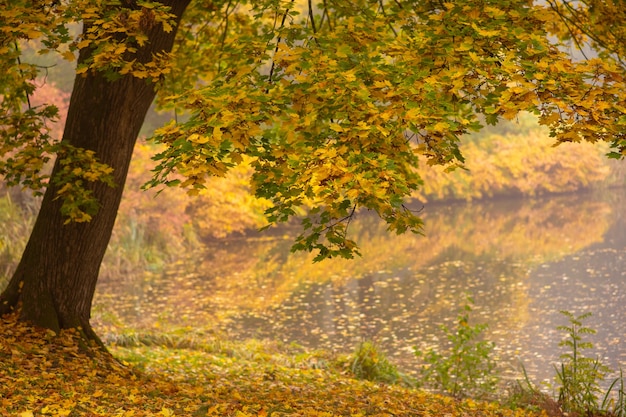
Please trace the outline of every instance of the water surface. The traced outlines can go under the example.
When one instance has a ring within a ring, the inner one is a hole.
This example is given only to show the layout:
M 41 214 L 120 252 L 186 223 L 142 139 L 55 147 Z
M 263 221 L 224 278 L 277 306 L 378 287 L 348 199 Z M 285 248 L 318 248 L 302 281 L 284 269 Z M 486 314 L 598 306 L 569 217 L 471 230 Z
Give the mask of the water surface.
M 467 204 L 427 204 L 422 211 L 426 226 L 424 235 L 393 235 L 375 218 L 363 212 L 351 226 L 351 232 L 361 247 L 363 256 L 354 260 L 331 260 L 313 264 L 313 254 L 291 254 L 289 248 L 293 238 L 287 230 L 284 236 L 238 238 L 208 242 L 206 250 L 189 262 L 171 266 L 165 273 L 98 283 L 94 323 L 104 332 L 114 322 L 140 327 L 186 326 L 217 330 L 235 338 L 268 338 L 346 353 L 363 340 L 374 340 L 402 369 L 413 370 L 418 366 L 411 347 L 441 348 L 445 341 L 440 325 L 454 326 L 456 314 L 470 294 L 474 300 L 473 323 L 488 323 L 487 338 L 495 342 L 499 364 L 506 374 L 520 376 L 518 364 L 521 360 L 534 380 L 552 378 L 552 366 L 563 351 L 558 345 L 564 336 L 555 326 L 567 324 L 559 310 L 580 314 L 590 311 L 594 315 L 585 323 L 599 332 L 591 338 L 597 348 L 592 352 L 614 369 L 626 365 L 626 225 L 622 214 L 626 196 L 623 190 L 610 193 L 572 195 L 530 200 L 511 199 Z M 115 311 L 106 305 L 117 305 Z

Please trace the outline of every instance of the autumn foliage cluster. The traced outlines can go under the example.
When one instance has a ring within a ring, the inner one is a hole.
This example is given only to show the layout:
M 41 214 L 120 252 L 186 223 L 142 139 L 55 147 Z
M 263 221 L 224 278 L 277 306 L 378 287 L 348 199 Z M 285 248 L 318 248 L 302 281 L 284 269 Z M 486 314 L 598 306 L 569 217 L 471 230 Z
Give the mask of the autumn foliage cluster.
M 254 231 L 267 224 L 263 213 L 270 205 L 267 200 L 255 198 L 250 185 L 251 164 L 242 164 L 231 170 L 227 176 L 211 178 L 209 185 L 193 197 L 177 187 L 162 187 L 157 190 L 141 188 L 150 180 L 151 158 L 159 149 L 142 140 L 136 147 L 121 207 L 102 271 L 103 276 L 110 277 L 137 273 L 145 269 L 160 270 L 170 263 L 202 245 L 202 240 L 222 238 Z M 555 148 L 545 129 L 538 125 L 534 117 L 527 114 L 511 122 L 504 122 L 479 134 L 469 135 L 461 140 L 460 149 L 467 158 L 465 168 L 448 172 L 442 167 L 421 164 L 417 170 L 424 183 L 412 196 L 423 202 L 433 202 L 452 199 L 467 200 L 506 196 L 536 196 L 552 193 L 570 192 L 622 184 L 623 174 L 620 170 L 621 166 L 606 159 L 607 147 L 600 144 L 562 144 Z M 7 277 L 18 259 L 33 221 L 38 202 L 24 193 L 10 192 L 11 200 L 6 200 L 9 190 L 4 188 L 4 222 L 0 229 L 3 244 L 0 248 L 5 268 L 0 274 Z M 61 131 L 69 95 L 43 79 L 34 96 L 34 102 L 54 102 L 60 109 L 60 121 L 50 125 L 53 131 Z
M 252 192 L 270 202 L 265 213 L 268 222 L 279 223 L 306 212 L 309 216 L 293 248 L 318 251 L 320 257 L 351 256 L 358 248 L 346 233 L 346 222 L 357 207 L 377 212 L 396 232 L 421 230 L 421 219 L 403 207 L 403 202 L 415 194 L 462 198 L 487 196 L 495 189 L 510 194 L 576 189 L 577 184 L 563 179 L 562 167 L 574 168 L 584 185 L 601 177 L 603 173 L 574 167 L 559 147 L 547 162 L 543 145 L 529 142 L 527 160 L 517 159 L 518 150 L 502 148 L 507 162 L 472 166 L 478 180 L 467 186 L 468 178 L 460 174 L 441 192 L 431 185 L 439 178 L 414 171 L 416 166 L 437 165 L 446 170 L 485 162 L 483 153 L 462 145 L 462 136 L 504 119 L 514 120 L 525 111 L 533 113 L 548 130 L 553 142 L 605 142 L 611 146 L 611 156 L 621 156 L 624 122 L 622 31 L 607 31 L 607 20 L 620 16 L 620 7 L 589 1 L 568 9 L 568 2 L 531 3 L 521 0 L 502 2 L 355 2 L 350 8 L 341 2 L 309 3 L 270 1 L 208 4 L 193 2 L 185 13 L 172 54 L 160 52 L 147 62 L 129 58 L 149 43 L 145 30 L 157 27 L 170 34 L 174 28 L 168 9 L 158 2 L 147 2 L 133 10 L 99 9 L 84 2 L 51 5 L 47 17 L 27 15 L 17 6 L 5 18 L 23 23 L 8 32 L 17 39 L 43 38 L 42 53 L 57 52 L 71 62 L 79 51 L 93 51 L 78 62 L 77 73 L 84 75 L 100 72 L 111 81 L 127 76 L 157 82 L 159 106 L 186 116 L 157 129 L 153 139 L 159 143 L 151 186 L 180 185 L 192 194 L 210 193 L 214 178 L 241 164 L 252 164 Z M 74 179 L 107 181 L 108 172 L 88 155 L 72 155 L 86 160 L 60 187 L 66 215 L 75 221 L 89 220 L 96 209 L 82 192 Z M 27 131 L 21 143 L 3 152 L 16 152 L 2 168 L 15 182 L 27 177 L 34 186 L 40 185 L 35 155 L 56 152 L 53 135 L 47 132 L 38 145 L 27 141 Z M 35 90 L 23 74 L 6 89 L 14 100 L 6 110 L 19 114 L 20 93 Z M 564 50 L 567 41 L 593 49 L 596 54 L 577 61 Z M 87 32 L 74 36 L 62 25 L 73 19 L 93 23 Z M 529 171 L 553 172 L 559 179 L 548 185 L 544 176 L 520 173 L 523 165 Z M 50 120 L 46 107 L 36 107 L 32 111 L 34 119 Z M 3 51 L 12 61 L 19 57 L 22 48 L 11 47 Z M 38 66 L 30 63 L 24 67 L 36 75 Z M 216 196 L 207 196 L 226 209 Z M 207 212 L 209 222 L 219 218 Z M 231 223 L 225 229 L 238 230 Z
M 255 198 L 249 184 L 252 168 L 244 163 L 233 170 L 225 177 L 211 179 L 211 186 L 204 189 L 196 196 L 189 196 L 183 189 L 168 187 L 157 190 L 143 190 L 142 186 L 150 179 L 151 156 L 157 151 L 154 147 L 142 141 L 136 147 L 123 200 L 102 271 L 103 276 L 111 277 L 138 273 L 145 269 L 160 270 L 168 264 L 201 247 L 203 241 L 244 234 L 266 225 L 264 211 L 270 205 L 266 200 Z M 623 175 L 618 164 L 612 164 L 603 156 L 607 149 L 601 145 L 581 144 L 563 144 L 555 148 L 547 134 L 529 115 L 514 123 L 503 124 L 485 133 L 464 138 L 461 143 L 462 152 L 469 158 L 465 168 L 447 172 L 440 167 L 424 165 L 418 169 L 425 184 L 412 196 L 423 202 L 433 202 L 445 200 L 468 200 L 507 196 L 537 196 L 553 193 L 573 192 L 622 184 Z M 5 189 L 3 223 L 0 229 L 3 244 L 0 248 L 6 269 L 0 273 L 7 276 L 18 259 L 37 207 L 37 201 L 22 193 L 11 192 L 11 201 L 6 201 Z M 365 240 L 364 248 L 371 246 Z

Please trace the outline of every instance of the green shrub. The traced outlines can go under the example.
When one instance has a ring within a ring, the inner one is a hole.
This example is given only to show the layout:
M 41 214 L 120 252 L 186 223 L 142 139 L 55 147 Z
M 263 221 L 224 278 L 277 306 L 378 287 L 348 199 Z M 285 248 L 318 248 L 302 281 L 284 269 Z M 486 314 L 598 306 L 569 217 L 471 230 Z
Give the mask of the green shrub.
M 594 329 L 583 325 L 583 321 L 591 316 L 591 312 L 577 316 L 567 311 L 560 311 L 569 321 L 568 325 L 558 326 L 557 330 L 563 331 L 567 335 L 558 345 L 567 348 L 566 352 L 560 355 L 561 363 L 555 367 L 556 373 L 556 389 L 558 396 L 554 399 L 534 385 L 530 380 L 523 365 L 524 381 L 519 381 L 510 391 L 505 403 L 512 408 L 523 407 L 529 409 L 542 410 L 551 416 L 569 415 L 581 417 L 603 416 L 612 417 L 626 417 L 626 394 L 623 373 L 620 369 L 620 376 L 614 379 L 606 390 L 600 386 L 609 372 L 613 372 L 609 368 L 600 362 L 599 358 L 592 358 L 583 354 L 583 350 L 592 349 L 593 343 L 583 340 L 583 336 L 597 333 Z
M 449 347 L 442 352 L 432 349 L 425 353 L 414 347 L 416 356 L 422 358 L 426 363 L 421 372 L 421 381 L 426 386 L 458 398 L 467 397 L 484 398 L 494 393 L 499 379 L 494 362 L 491 357 L 495 345 L 491 342 L 480 340 L 483 332 L 487 328 L 487 324 L 478 324 L 473 326 L 469 325 L 472 300 L 469 296 L 467 302 L 460 311 L 457 320 L 457 327 L 453 330 L 444 325 L 441 328 L 449 342 Z
M 556 369 L 556 378 L 558 386 L 558 399 L 564 411 L 580 413 L 584 415 L 591 415 L 595 412 L 600 411 L 599 399 L 603 391 L 600 386 L 600 382 L 604 380 L 606 376 L 611 370 L 600 362 L 599 358 L 593 358 L 583 355 L 583 350 L 593 348 L 593 343 L 583 340 L 583 334 L 596 334 L 595 330 L 583 325 L 583 320 L 591 316 L 591 312 L 577 316 L 567 311 L 560 312 L 568 318 L 569 325 L 558 326 L 557 329 L 566 333 L 567 337 L 558 344 L 562 347 L 566 347 L 568 351 L 560 356 L 562 363 Z
M 392 383 L 399 382 L 402 378 L 395 365 L 392 364 L 374 343 L 366 341 L 360 343 L 349 359 L 350 370 L 356 378 L 379 382 Z

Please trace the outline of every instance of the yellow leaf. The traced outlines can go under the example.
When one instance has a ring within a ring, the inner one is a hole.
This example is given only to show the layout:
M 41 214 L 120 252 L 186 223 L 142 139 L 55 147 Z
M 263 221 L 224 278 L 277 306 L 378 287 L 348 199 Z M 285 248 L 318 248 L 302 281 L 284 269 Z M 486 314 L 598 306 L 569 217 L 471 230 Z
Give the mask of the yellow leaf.
M 224 123 L 229 123 L 237 119 L 237 115 L 227 109 L 226 109 L 221 112 L 220 116 L 220 120 Z M 280 110 L 277 107 L 276 111 Z
M 77 45 L 76 45 L 78 49 L 82 49 L 88 46 L 91 42 L 91 41 L 87 39 L 83 39 L 83 40 L 77 43 Z
M 360 195 L 360 191 L 353 188 L 353 189 L 348 190 L 346 194 L 347 194 L 347 196 L 350 200 L 355 201 Z
M 222 139 L 222 132 L 220 128 L 220 127 L 217 126 L 213 128 L 213 137 L 216 142 L 220 142 Z
M 188 139 L 189 141 L 194 143 L 203 144 L 209 142 L 209 138 L 203 135 L 200 135 L 195 133 L 191 135 L 190 135 Z
M 364 130 L 367 131 L 371 128 L 370 127 L 367 123 L 363 121 L 359 121 L 357 124 L 357 128 L 360 130 Z
M 72 189 L 72 185 L 69 183 L 67 183 L 63 185 L 62 188 L 57 191 L 57 194 L 60 195 L 61 195 L 68 192 L 68 191 Z
M 480 60 L 479 55 L 474 52 L 470 51 L 469 50 L 468 54 L 471 60 L 475 62 L 478 62 Z
M 487 14 L 495 18 L 501 17 L 505 15 L 507 13 L 497 8 L 489 6 L 486 6 L 484 10 Z
M 330 123 L 329 126 L 330 129 L 337 132 L 344 132 L 344 129 L 339 124 L 335 123 Z
M 34 415 L 32 411 L 25 411 L 21 413 L 20 412 L 20 417 L 34 417 Z
M 382 133 L 383 136 L 388 136 L 390 132 L 389 131 L 389 130 L 379 125 L 377 125 L 375 126 L 378 131 Z
M 392 87 L 392 84 L 387 80 L 385 80 L 383 81 L 378 80 L 374 82 L 374 87 L 379 88 L 387 88 Z
M 41 32 L 39 30 L 35 29 L 31 29 L 29 28 L 24 31 L 26 35 L 29 39 L 35 39 L 40 37 L 41 36 Z
M 144 79 L 142 78 L 147 78 L 149 74 L 148 73 L 147 71 L 143 70 L 136 70 L 132 72 L 132 75 L 136 77 L 137 78 Z
M 502 118 L 503 117 L 508 120 L 512 120 L 516 118 L 518 116 L 519 112 L 518 110 L 514 109 L 510 109 L 502 113 Z
M 489 37 L 495 36 L 499 34 L 499 30 L 488 30 L 482 29 L 479 27 L 474 23 L 472 23 L 472 27 L 477 31 L 480 36 Z
M 71 62 L 75 60 L 75 56 L 73 52 L 69 50 L 66 51 L 62 53 L 62 57 L 69 62 Z
M 442 132 L 448 129 L 449 128 L 449 124 L 447 122 L 439 121 L 441 122 L 437 122 L 432 128 L 433 131 L 438 132 Z
M 356 80 L 355 70 L 352 70 L 348 71 L 343 74 L 345 79 L 349 82 L 352 82 Z
M 463 41 L 459 46 L 455 48 L 455 50 L 460 52 L 472 50 L 473 48 L 473 44 L 474 42 L 472 38 L 466 37 Z
M 164 417 L 169 417 L 174 416 L 174 412 L 170 409 L 166 407 L 163 407 L 160 412 L 159 415 L 166 416 Z

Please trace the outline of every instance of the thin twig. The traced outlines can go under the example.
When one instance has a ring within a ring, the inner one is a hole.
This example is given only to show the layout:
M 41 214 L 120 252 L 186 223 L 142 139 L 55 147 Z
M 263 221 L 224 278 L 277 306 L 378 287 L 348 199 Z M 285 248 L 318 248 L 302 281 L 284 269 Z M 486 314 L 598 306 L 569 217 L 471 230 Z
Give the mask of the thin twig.
M 220 55 L 218 59 L 218 74 L 220 71 L 222 62 L 221 58 L 224 48 L 227 36 L 229 25 L 229 19 L 230 15 L 235 11 L 237 4 L 233 7 L 229 14 L 229 9 L 232 3 L 232 0 L 230 0 L 226 6 L 224 14 L 224 29 L 220 41 Z
M 570 19 L 563 15 L 554 1 L 548 0 L 548 3 L 553 11 L 556 12 L 566 26 L 568 31 L 569 31 L 576 46 L 586 60 L 589 59 L 585 53 L 582 46 L 575 35 L 568 22 L 574 25 L 578 29 L 585 33 L 580 26 Z M 571 11 L 574 12 L 566 1 L 564 1 L 565 7 L 570 8 Z
M 317 32 L 313 10 L 312 0 L 308 0 L 308 10 L 309 18 L 311 22 L 311 26 L 314 34 L 318 33 Z
M 275 61 L 273 58 L 268 79 L 268 84 L 272 85 L 272 78 L 274 73 L 275 67 Z M 280 29 L 283 29 L 285 24 L 286 19 L 288 15 L 290 9 L 286 9 L 283 15 L 281 23 Z M 282 39 L 282 35 L 279 35 L 277 39 L 276 46 L 274 52 L 274 56 L 278 53 L 279 47 L 279 45 Z M 266 93 L 270 92 L 269 91 L 269 85 L 267 89 L 266 88 Z M 292 0 L 292 5 L 294 2 L 294 0 Z
M 344 229 L 343 238 L 346 239 L 347 237 L 348 229 L 353 218 L 357 207 L 357 204 L 354 204 L 351 212 L 347 218 L 346 224 Z
M 20 57 L 20 50 L 17 41 L 14 41 L 14 46 L 17 53 L 17 58 L 16 58 L 18 65 L 20 76 L 24 76 L 23 70 L 21 68 L 22 63 Z M 31 110 L 32 108 L 30 97 L 29 93 L 26 91 L 25 93 L 28 106 L 28 109 Z
M 325 0 L 323 2 L 324 8 L 324 12 L 322 15 L 321 21 L 320 24 L 320 28 L 322 27 L 325 17 L 328 22 L 328 26 L 330 31 L 332 31 L 333 30 L 329 13 L 328 12 L 328 8 L 327 1 Z
M 388 17 L 387 16 L 384 6 L 383 0 L 379 0 L 379 8 L 381 12 L 384 17 Z M 398 36 L 398 33 L 394 27 L 393 26 L 391 22 L 389 22 L 388 25 L 394 34 L 394 35 L 397 39 Z

